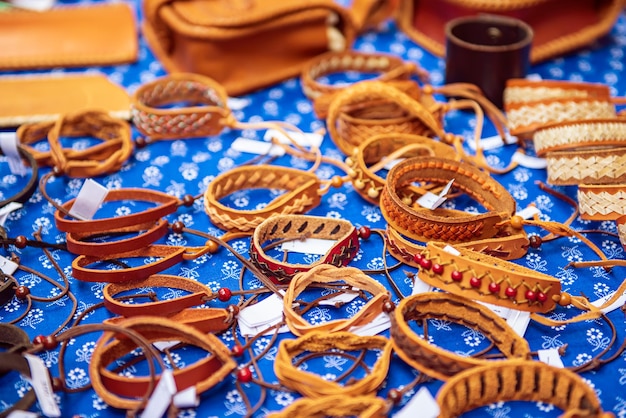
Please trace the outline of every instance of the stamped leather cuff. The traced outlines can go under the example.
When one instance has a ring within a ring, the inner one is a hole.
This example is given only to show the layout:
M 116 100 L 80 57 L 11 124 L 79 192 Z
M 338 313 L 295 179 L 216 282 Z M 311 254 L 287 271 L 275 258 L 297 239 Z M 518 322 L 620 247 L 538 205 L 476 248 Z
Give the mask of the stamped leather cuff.
M 507 358 L 529 358 L 530 350 L 527 341 L 516 333 L 505 321 L 487 307 L 463 297 L 452 294 L 436 292 L 428 292 L 411 296 L 402 300 L 391 315 L 391 329 L 390 333 L 395 353 L 407 363 L 416 369 L 428 375 L 441 380 L 446 380 L 456 374 L 476 367 L 494 363 L 489 360 L 459 355 L 433 344 L 416 334 L 409 325 L 409 321 L 436 319 L 464 325 L 479 332 L 492 342 Z
M 601 221 L 608 220 L 615 220 L 626 214 L 626 184 L 622 183 L 618 184 L 608 184 L 604 185 L 598 184 L 580 184 L 577 192 L 580 214 L 581 218 L 587 220 Z
M 334 395 L 340 395 L 346 397 L 375 394 L 387 375 L 391 356 L 391 342 L 386 338 L 379 336 L 360 336 L 347 332 L 328 333 L 324 332 L 312 332 L 296 339 L 281 341 L 275 360 L 274 371 L 281 384 L 307 397 L 316 398 Z M 333 349 L 340 350 L 383 350 L 367 376 L 349 385 L 342 385 L 336 382 L 328 381 L 313 373 L 294 366 L 292 359 L 306 352 L 322 352 Z
M 452 377 L 442 386 L 437 395 L 437 401 L 440 407 L 440 418 L 458 417 L 476 408 L 496 402 L 519 401 L 535 402 L 554 405 L 565 412 L 564 416 L 576 416 L 594 418 L 612 418 L 615 414 L 603 412 L 596 391 L 577 374 L 567 369 L 554 367 L 542 362 L 516 359 L 499 361 L 462 372 Z
M 173 374 L 177 390 L 181 391 L 192 386 L 196 387 L 196 393 L 201 394 L 222 381 L 236 366 L 227 347 L 213 334 L 201 332 L 193 328 L 162 317 L 138 316 L 121 321 L 117 325 L 134 330 L 151 342 L 160 341 L 177 341 L 196 346 L 208 352 L 207 356 L 188 366 L 174 369 Z M 106 331 L 96 344 L 89 365 L 89 374 L 94 390 L 107 404 L 116 408 L 133 409 L 139 407 L 140 401 L 135 399 L 145 395 L 149 388 L 150 378 L 137 376 L 128 377 L 109 370 L 106 367 L 138 347 L 130 338 L 116 339 L 114 332 Z
M 352 327 L 364 325 L 370 322 L 383 311 L 383 304 L 392 298 L 386 288 L 356 268 L 348 267 L 339 268 L 329 265 L 319 265 L 306 272 L 298 274 L 291 281 L 283 299 L 285 319 L 289 328 L 295 335 L 300 336 L 316 331 L 321 331 L 331 333 L 342 331 L 349 331 Z M 307 321 L 294 309 L 293 304 L 299 295 L 309 286 L 313 284 L 328 284 L 330 283 L 344 283 L 352 289 L 365 291 L 373 296 L 360 309 L 358 313 L 348 319 L 336 319 L 316 325 L 312 325 Z
M 359 251 L 359 242 L 357 229 L 349 222 L 344 220 L 302 215 L 281 215 L 268 218 L 255 228 L 250 245 L 250 259 L 268 278 L 278 284 L 287 282 L 298 273 L 307 271 L 316 266 L 323 264 L 328 264 L 339 267 L 347 265 Z M 279 240 L 303 239 L 304 237 L 316 239 L 333 240 L 337 242 L 320 259 L 309 265 L 283 262 L 267 255 L 263 249 L 263 246 Z
M 355 148 L 351 156 L 347 157 L 345 161 L 350 168 L 349 175 L 355 190 L 359 195 L 372 204 L 378 205 L 381 192 L 386 180 L 376 174 L 382 163 L 393 164 L 395 158 L 406 158 L 418 156 L 434 156 L 446 158 L 450 158 L 457 153 L 452 147 L 432 138 L 412 134 L 393 133 L 389 134 L 381 134 L 373 136 Z
M 175 73 L 142 85 L 137 89 L 132 98 L 132 121 L 141 134 L 146 136 L 153 140 L 171 140 L 185 138 L 212 136 L 219 134 L 224 127 L 223 120 L 231 112 L 227 107 L 227 94 L 221 85 L 210 78 L 195 74 Z M 163 107 L 178 103 L 189 103 L 186 107 L 167 108 Z
M 433 240 L 453 243 L 470 241 L 509 235 L 512 231 L 509 223 L 505 222 L 515 214 L 516 202 L 506 189 L 487 174 L 469 164 L 436 157 L 413 157 L 400 162 L 389 171 L 386 184 L 383 190 L 380 201 L 382 214 L 391 227 L 410 238 L 423 242 Z M 415 182 L 429 182 L 435 184 L 445 184 L 454 179 L 453 187 L 466 194 L 486 208 L 489 212 L 478 214 L 472 214 L 461 211 L 437 208 L 433 210 L 414 206 L 415 200 L 419 197 L 412 193 L 402 196 L 407 187 Z
M 213 224 L 223 229 L 244 232 L 252 231 L 266 219 L 275 214 L 283 215 L 304 213 L 320 204 L 320 179 L 312 173 L 285 167 L 265 165 L 239 167 L 226 171 L 211 181 L 204 195 L 204 202 L 205 210 Z M 279 189 L 286 190 L 286 193 L 275 198 L 261 209 L 247 210 L 239 210 L 224 205 L 219 201 L 233 193 L 245 189 Z

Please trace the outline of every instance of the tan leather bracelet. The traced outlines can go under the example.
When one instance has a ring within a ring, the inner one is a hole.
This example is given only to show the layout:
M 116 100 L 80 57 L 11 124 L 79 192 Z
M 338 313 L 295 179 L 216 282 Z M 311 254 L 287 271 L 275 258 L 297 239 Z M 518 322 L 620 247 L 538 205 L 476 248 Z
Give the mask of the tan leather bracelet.
M 350 168 L 349 175 L 355 190 L 366 200 L 378 206 L 381 192 L 386 180 L 376 174 L 377 168 L 382 162 L 391 162 L 396 158 L 406 158 L 418 156 L 433 156 L 449 158 L 456 155 L 455 149 L 448 145 L 431 138 L 423 136 L 403 133 L 387 133 L 373 136 L 355 148 L 351 156 L 347 157 L 345 161 Z M 370 167 L 373 163 L 375 167 Z
M 515 359 L 499 361 L 461 372 L 451 378 L 442 386 L 437 395 L 437 401 L 440 407 L 439 418 L 448 418 L 457 417 L 470 410 L 496 402 L 503 402 L 516 400 L 551 404 L 563 410 L 569 416 L 596 418 L 610 418 L 615 416 L 610 412 L 603 412 L 596 391 L 577 374 L 564 368 L 559 368 L 537 361 Z
M 516 202 L 506 189 L 487 174 L 470 164 L 436 157 L 413 157 L 400 162 L 389 171 L 380 202 L 382 214 L 391 227 L 412 239 L 423 241 L 434 240 L 454 243 L 471 241 L 508 235 L 514 232 L 507 221 L 515 214 Z M 471 197 L 484 206 L 489 211 L 481 214 L 472 214 L 456 210 L 415 208 L 411 206 L 417 197 L 413 193 L 403 197 L 399 194 L 409 185 L 415 182 L 430 182 L 436 184 L 444 184 L 454 178 L 453 186 Z
M 388 402 L 380 397 L 370 396 L 353 396 L 347 397 L 343 395 L 332 395 L 314 399 L 306 398 L 300 398 L 279 412 L 271 413 L 267 418 L 289 418 L 294 417 L 325 418 L 329 416 L 336 417 L 352 417 L 357 416 L 361 418 L 384 418 L 388 416 L 390 406 Z
M 391 342 L 386 338 L 379 336 L 360 336 L 347 332 L 328 333 L 324 332 L 312 332 L 293 340 L 282 340 L 279 346 L 274 365 L 274 371 L 279 382 L 290 389 L 294 390 L 307 397 L 316 398 L 333 395 L 338 395 L 349 397 L 374 394 L 386 378 L 389 367 L 391 352 Z M 381 354 L 367 376 L 349 385 L 344 386 L 335 382 L 328 381 L 319 376 L 312 373 L 295 367 L 292 362 L 293 358 L 305 352 L 323 352 L 330 349 L 345 350 L 382 350 Z
M 591 147 L 587 149 L 548 152 L 546 156 L 547 168 L 547 182 L 554 185 L 604 184 L 626 183 L 626 147 Z
M 230 307 L 225 309 L 219 308 L 206 308 L 185 308 L 166 317 L 168 319 L 177 323 L 192 327 L 197 330 L 203 333 L 210 333 L 217 334 L 231 328 L 235 318 L 234 309 Z M 106 319 L 102 323 L 107 324 L 116 325 L 126 320 L 129 317 L 119 316 Z M 152 315 L 152 314 L 144 312 L 143 315 Z M 146 306 L 146 311 L 150 308 Z
M 244 232 L 251 231 L 266 219 L 275 214 L 283 215 L 297 213 L 304 213 L 319 205 L 321 199 L 320 180 L 315 174 L 281 166 L 257 165 L 239 167 L 226 171 L 211 181 L 204 195 L 204 207 L 212 223 L 223 229 Z M 288 190 L 285 194 L 280 195 L 267 204 L 263 209 L 247 210 L 234 209 L 221 203 L 220 200 L 237 191 L 245 189 L 265 189 L 267 188 Z
M 445 380 L 460 372 L 482 365 L 491 364 L 490 360 L 461 356 L 430 343 L 416 334 L 409 325 L 409 321 L 429 319 L 438 319 L 464 325 L 480 332 L 488 339 L 508 358 L 529 358 L 530 350 L 527 341 L 516 333 L 505 321 L 488 308 L 478 303 L 457 295 L 438 292 L 427 292 L 407 297 L 402 300 L 390 315 L 391 323 L 390 333 L 395 353 L 412 367 L 434 378 Z
M 534 147 L 538 156 L 543 156 L 554 151 L 575 150 L 587 147 L 618 147 L 626 145 L 626 120 L 614 118 L 610 119 L 588 119 L 562 122 L 549 125 L 539 129 L 534 133 L 533 138 Z
M 195 385 L 197 394 L 205 392 L 223 380 L 236 366 L 227 347 L 214 335 L 201 332 L 193 328 L 162 317 L 150 316 L 138 316 L 121 321 L 117 325 L 134 330 L 150 341 L 177 341 L 196 346 L 209 352 L 210 354 L 191 365 L 173 370 L 173 375 L 178 392 Z M 108 370 L 107 366 L 136 348 L 136 344 L 129 338 L 116 339 L 116 334 L 106 331 L 96 343 L 89 366 L 89 374 L 94 391 L 109 405 L 117 408 L 132 409 L 139 407 L 139 401 L 135 399 L 144 396 L 149 386 L 150 378 L 134 376 L 127 377 Z
M 367 324 L 382 312 L 384 303 L 391 300 L 391 296 L 384 286 L 371 278 L 357 268 L 347 267 L 340 268 L 329 265 L 319 265 L 306 272 L 295 275 L 290 284 L 283 298 L 285 319 L 288 326 L 295 335 L 300 336 L 316 331 L 331 333 L 343 331 L 349 331 L 353 327 Z M 344 283 L 352 289 L 364 291 L 372 295 L 365 305 L 352 317 L 345 319 L 336 319 L 317 325 L 312 325 L 296 312 L 293 305 L 297 297 L 309 286 L 316 283 L 324 284 L 335 283 Z
M 524 103 L 528 103 L 546 100 L 577 98 L 604 99 L 608 100 L 611 96 L 610 89 L 606 84 L 598 83 L 579 82 L 556 80 L 547 80 L 509 79 L 506 84 L 506 88 L 503 94 L 505 106 Z
M 231 114 L 227 106 L 227 93 L 220 84 L 209 78 L 198 74 L 176 73 L 158 79 L 140 86 L 133 95 L 132 102 L 132 121 L 140 132 L 152 140 L 175 139 L 211 136 L 219 134 L 224 126 L 224 119 Z M 179 102 L 188 102 L 193 106 L 171 109 L 161 108 L 165 105 L 170 105 Z
M 409 133 L 444 138 L 444 133 L 441 124 L 429 110 L 417 100 L 398 89 L 386 83 L 379 81 L 362 81 L 344 89 L 338 93 L 330 105 L 326 122 L 331 139 L 344 154 L 350 156 L 358 146 L 370 137 L 377 134 L 390 132 Z
M 298 273 L 307 271 L 316 266 L 324 264 L 328 264 L 339 267 L 347 265 L 356 255 L 359 249 L 358 230 L 347 220 L 301 215 L 281 215 L 268 218 L 255 228 L 251 241 L 249 253 L 251 261 L 271 280 L 278 284 L 287 282 Z M 265 253 L 263 246 L 279 240 L 303 239 L 305 238 L 332 240 L 337 242 L 318 260 L 311 264 L 296 264 L 279 261 Z
M 608 184 L 604 185 L 598 184 L 580 184 L 578 188 L 578 200 L 581 219 L 600 221 L 598 220 L 615 220 L 626 214 L 626 183 Z

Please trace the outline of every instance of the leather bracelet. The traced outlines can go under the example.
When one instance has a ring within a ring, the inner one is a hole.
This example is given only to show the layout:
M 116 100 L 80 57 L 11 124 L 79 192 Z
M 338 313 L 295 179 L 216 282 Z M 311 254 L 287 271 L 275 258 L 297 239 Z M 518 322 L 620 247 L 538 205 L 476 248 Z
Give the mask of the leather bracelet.
M 293 340 L 282 340 L 279 346 L 274 365 L 274 371 L 279 382 L 290 389 L 294 390 L 307 397 L 316 398 L 332 395 L 338 395 L 349 397 L 374 394 L 383 382 L 388 372 L 391 354 L 391 342 L 382 336 L 360 336 L 347 332 L 328 333 L 324 332 L 312 332 Z M 310 372 L 295 367 L 292 362 L 293 358 L 307 351 L 314 352 L 322 352 L 330 349 L 345 350 L 383 350 L 372 368 L 369 375 L 349 385 L 343 386 L 335 382 L 330 382 Z
M 0 208 L 1 208 L 12 202 L 24 203 L 29 200 L 37 188 L 39 172 L 38 164 L 33 156 L 25 147 L 18 145 L 18 150 L 19 154 L 28 164 L 31 169 L 30 178 L 21 190 L 14 195 L 4 200 L 0 201 Z
M 591 184 L 580 184 L 577 192 L 580 214 L 581 219 L 598 221 L 605 220 L 615 220 L 626 214 L 626 183 L 599 185 Z
M 316 331 L 331 333 L 343 331 L 349 331 L 353 327 L 363 325 L 370 322 L 383 311 L 383 305 L 390 300 L 391 296 L 385 287 L 365 274 L 357 268 L 347 267 L 340 268 L 329 265 L 319 265 L 306 272 L 295 275 L 290 284 L 283 298 L 285 319 L 288 326 L 295 335 L 300 336 Z M 336 319 L 317 325 L 312 325 L 296 312 L 293 305 L 297 297 L 309 286 L 316 283 L 324 284 L 341 282 L 352 288 L 364 291 L 372 295 L 365 305 L 353 316 L 348 319 Z
M 307 271 L 316 266 L 324 264 L 328 264 L 339 267 L 347 265 L 356 255 L 359 249 L 359 242 L 357 229 L 348 221 L 343 220 L 303 215 L 282 215 L 270 217 L 256 227 L 251 240 L 249 253 L 250 259 L 269 279 L 278 284 L 287 282 L 298 273 Z M 263 249 L 263 245 L 280 240 L 302 239 L 303 237 L 317 239 L 333 240 L 337 242 L 319 259 L 310 265 L 283 262 L 267 255 Z
M 491 363 L 489 360 L 462 356 L 432 344 L 415 333 L 409 325 L 409 321 L 429 319 L 433 318 L 463 325 L 478 331 L 493 343 L 508 358 L 529 358 L 530 350 L 526 340 L 513 331 L 505 321 L 488 308 L 478 303 L 454 294 L 435 292 L 428 292 L 410 296 L 402 300 L 390 315 L 391 323 L 390 333 L 395 353 L 412 367 L 434 378 L 445 380 L 460 372 Z
M 558 99 L 583 98 L 609 100 L 611 96 L 610 89 L 606 84 L 598 83 L 579 82 L 555 80 L 543 80 L 537 81 L 519 78 L 508 80 L 503 94 L 505 107 L 516 104 Z
M 626 121 L 615 118 L 611 119 L 602 119 L 567 121 L 549 125 L 538 130 L 534 133 L 533 138 L 534 147 L 538 156 L 543 156 L 554 151 L 574 150 L 586 147 L 606 147 L 613 146 L 618 147 L 626 145 Z
M 314 399 L 306 398 L 300 398 L 279 412 L 268 415 L 268 418 L 286 418 L 297 417 L 324 418 L 329 416 L 338 417 L 350 417 L 357 416 L 361 418 L 384 418 L 388 416 L 390 406 L 387 401 L 379 397 L 371 396 L 353 396 L 347 397 L 343 395 L 332 395 Z
M 4 323 L 0 323 L 0 346 L 8 352 L 14 353 L 15 352 L 21 352 L 28 348 L 32 345 L 29 337 L 24 330 L 12 324 Z
M 30 367 L 25 357 L 20 354 L 11 352 L 0 352 L 0 377 L 11 371 L 17 371 L 23 376 L 30 378 L 31 374 Z M 9 406 L 0 412 L 0 418 L 4 418 L 10 416 L 13 411 L 27 411 L 36 402 L 36 394 L 31 386 L 15 404 Z M 3 391 L 8 390 L 5 387 Z
M 471 410 L 495 402 L 503 402 L 516 400 L 551 404 L 563 410 L 566 416 L 573 416 L 601 418 L 610 418 L 615 416 L 610 412 L 603 412 L 596 393 L 579 375 L 567 369 L 554 367 L 542 362 L 526 360 L 503 360 L 462 372 L 452 377 L 442 386 L 437 395 L 437 401 L 440 407 L 440 418 L 458 417 Z
M 626 183 L 626 172 L 624 168 L 626 164 L 626 147 L 590 147 L 586 149 L 549 152 L 546 156 L 547 168 L 547 182 L 554 185 L 604 184 Z
M 622 246 L 622 247 L 626 249 L 626 215 L 621 215 L 623 216 L 619 216 L 616 220 L 618 237 Z
M 209 136 L 219 135 L 223 128 L 222 120 L 229 115 L 230 111 L 227 107 L 227 94 L 223 87 L 215 81 L 202 75 L 185 73 L 178 73 L 162 77 L 139 87 L 132 97 L 132 121 L 141 134 L 146 136 L 153 140 L 168 140 Z M 192 104 L 186 107 L 170 109 L 162 107 L 178 102 L 184 102 Z
M 136 331 L 149 341 L 178 341 L 196 346 L 209 352 L 210 355 L 189 366 L 173 370 L 173 375 L 178 392 L 195 385 L 197 394 L 205 392 L 223 380 L 236 366 L 227 347 L 216 337 L 211 333 L 206 334 L 186 325 L 180 324 L 163 317 L 143 316 L 137 316 L 120 322 L 119 325 Z M 133 341 L 127 338 L 115 339 L 115 334 L 107 330 L 97 342 L 93 352 L 89 366 L 89 374 L 94 391 L 109 405 L 117 408 L 132 409 L 138 407 L 139 401 L 131 398 L 138 398 L 144 395 L 147 391 L 150 379 L 146 377 L 127 377 L 108 370 L 107 366 L 137 347 Z
M 354 149 L 352 155 L 346 158 L 345 162 L 350 168 L 349 175 L 356 192 L 367 201 L 378 206 L 381 192 L 386 180 L 376 174 L 376 171 L 368 166 L 374 163 L 376 168 L 382 162 L 387 161 L 391 163 L 395 158 L 391 157 L 404 158 L 419 156 L 433 156 L 449 158 L 457 153 L 452 147 L 434 139 L 418 135 L 399 133 L 384 134 L 374 135 Z
M 382 214 L 391 227 L 412 239 L 423 241 L 435 240 L 453 243 L 470 241 L 508 235 L 513 232 L 508 220 L 515 214 L 516 202 L 506 189 L 487 174 L 469 164 L 447 159 L 432 157 L 413 157 L 400 162 L 389 171 L 380 202 Z M 415 208 L 411 206 L 416 197 L 412 194 L 401 197 L 399 193 L 412 183 L 421 181 L 442 184 L 447 183 L 450 179 L 454 179 L 454 187 L 465 193 L 484 206 L 489 212 L 478 214 L 471 214 L 456 210 Z
M 217 308 L 186 308 L 166 316 L 171 321 L 191 327 L 203 333 L 208 333 L 217 334 L 226 330 L 232 327 L 237 307 L 231 304 L 227 309 Z M 105 324 L 117 325 L 124 322 L 128 317 L 120 316 L 106 319 L 102 322 Z M 162 316 L 144 312 L 140 315 Z M 144 306 L 147 312 L 150 308 L 149 306 Z
M 238 167 L 221 174 L 210 182 L 204 196 L 204 202 L 205 210 L 213 224 L 223 229 L 244 232 L 251 231 L 266 219 L 275 214 L 283 215 L 297 213 L 304 213 L 319 205 L 321 199 L 320 180 L 312 173 L 280 166 L 259 165 Z M 241 210 L 230 208 L 219 201 L 237 191 L 245 189 L 264 189 L 266 188 L 274 188 L 287 190 L 287 192 L 275 198 L 262 209 L 248 210 Z
M 358 146 L 370 137 L 376 134 L 392 132 L 409 133 L 444 138 L 444 133 L 441 124 L 429 110 L 417 100 L 394 87 L 381 81 L 363 81 L 346 88 L 338 93 L 330 105 L 326 122 L 330 137 L 338 148 L 346 155 L 350 156 Z
M 10 276 L 0 272 L 0 306 L 4 306 L 12 300 L 15 294 L 16 284 L 15 279 Z
M 83 234 L 94 234 L 114 232 L 126 228 L 158 221 L 161 218 L 175 212 L 178 207 L 182 202 L 178 198 L 159 191 L 137 188 L 125 188 L 110 190 L 103 202 L 113 202 L 127 200 L 136 200 L 148 202 L 157 204 L 156 206 L 137 213 L 114 217 L 89 220 L 89 221 L 67 218 L 63 212 L 56 210 L 54 216 L 55 224 L 60 231 L 65 232 Z M 72 199 L 61 206 L 64 211 L 68 212 L 76 200 Z
M 561 285 L 558 279 L 516 264 L 463 248 L 447 248 L 445 244 L 429 242 L 421 256 L 418 277 L 430 285 L 460 296 L 518 310 L 533 312 L 547 312 L 552 310 L 561 300 L 568 301 L 570 296 L 561 297 Z

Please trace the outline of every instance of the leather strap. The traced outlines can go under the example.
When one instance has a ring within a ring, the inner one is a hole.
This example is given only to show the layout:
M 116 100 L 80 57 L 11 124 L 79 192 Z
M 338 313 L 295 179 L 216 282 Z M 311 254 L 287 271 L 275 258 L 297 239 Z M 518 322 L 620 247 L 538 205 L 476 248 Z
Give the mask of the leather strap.
M 361 418 L 384 418 L 388 416 L 390 406 L 387 401 L 379 397 L 371 396 L 353 396 L 347 397 L 343 395 L 332 395 L 313 399 L 309 398 L 300 398 L 282 410 L 278 412 L 270 414 L 267 418 L 287 418 L 296 417 L 325 418 L 329 416 L 338 417 L 352 417 L 357 416 Z
M 16 371 L 25 377 L 30 378 L 31 374 L 30 368 L 25 357 L 20 354 L 9 352 L 0 352 L 0 377 L 11 371 Z M 13 411 L 28 411 L 35 402 L 36 400 L 36 394 L 31 386 L 28 391 L 14 404 L 0 412 L 0 418 L 8 417 Z M 5 386 L 4 391 L 8 390 Z
M 20 352 L 27 348 L 31 347 L 32 344 L 28 335 L 24 330 L 12 324 L 6 323 L 0 323 L 0 346 L 10 352 Z
M 554 185 L 604 184 L 626 183 L 626 147 L 589 147 L 575 150 L 557 151 L 548 152 L 546 156 L 547 170 L 547 182 Z
M 250 259 L 269 279 L 278 284 L 288 282 L 298 273 L 308 271 L 316 266 L 327 264 L 339 267 L 347 265 L 356 255 L 359 249 L 359 242 L 357 230 L 350 222 L 345 220 L 302 215 L 281 215 L 271 217 L 264 221 L 255 228 L 250 245 Z M 310 265 L 282 262 L 266 254 L 262 247 L 278 240 L 286 240 L 303 239 L 304 237 L 314 239 L 333 240 L 337 242 L 319 259 Z
M 448 293 L 428 292 L 410 296 L 402 300 L 391 315 L 391 329 L 390 333 L 395 353 L 412 367 L 430 376 L 444 381 L 462 371 L 493 363 L 492 361 L 471 357 L 461 356 L 429 342 L 418 335 L 410 328 L 409 321 L 429 319 L 436 319 L 464 325 L 479 332 L 487 338 L 508 358 L 527 358 L 531 355 L 528 343 L 513 330 L 506 322 L 487 307 L 463 297 Z
M 599 185 L 591 184 L 580 184 L 578 188 L 578 198 L 580 214 L 581 218 L 587 220 L 601 221 L 606 220 L 615 220 L 626 214 L 626 183 Z
M 15 290 L 17 286 L 15 279 L 10 276 L 0 272 L 0 306 L 3 306 L 10 302 L 15 294 Z
M 538 156 L 543 156 L 555 151 L 575 150 L 586 147 L 623 147 L 626 142 L 626 120 L 614 119 L 601 119 L 568 121 L 555 124 L 539 129 L 534 133 L 533 138 L 535 150 Z
M 206 308 L 185 308 L 172 314 L 167 315 L 167 319 L 182 324 L 189 326 L 203 333 L 212 333 L 217 334 L 226 330 L 232 327 L 234 316 L 230 313 L 228 309 L 214 308 Z M 125 321 L 128 317 L 119 316 L 104 320 L 103 323 L 116 325 Z M 143 315 L 151 315 L 153 314 L 144 312 Z M 145 307 L 146 311 L 150 307 Z
M 227 94 L 223 87 L 218 83 L 210 78 L 198 74 L 180 73 L 174 73 L 142 85 L 137 89 L 132 98 L 132 121 L 142 135 L 148 136 L 151 140 L 168 140 L 219 135 L 224 126 L 222 122 L 231 113 L 227 106 Z M 183 102 L 190 103 L 188 107 L 165 108 L 165 106 Z
M 539 102 L 547 100 L 578 98 L 609 100 L 611 96 L 609 85 L 598 83 L 579 82 L 556 80 L 533 80 L 522 78 L 517 78 L 508 80 L 503 95 L 506 109 L 511 105 L 526 103 Z
M 320 204 L 320 181 L 316 175 L 312 173 L 285 167 L 265 165 L 239 167 L 226 171 L 211 181 L 204 195 L 205 210 L 213 224 L 228 231 L 235 231 L 246 232 L 251 231 L 266 219 L 275 214 L 283 215 L 297 213 L 305 213 Z M 245 189 L 283 189 L 287 192 L 275 198 L 261 209 L 249 210 L 240 210 L 229 207 L 220 201 L 233 193 Z
M 331 333 L 342 331 L 350 331 L 351 328 L 369 323 L 382 312 L 383 303 L 392 299 L 386 288 L 356 268 L 348 267 L 341 268 L 329 265 L 319 265 L 303 273 L 296 274 L 289 284 L 287 291 L 283 298 L 285 319 L 288 326 L 295 335 L 300 336 L 316 331 Z M 362 290 L 373 296 L 360 308 L 359 312 L 348 319 L 336 319 L 316 325 L 312 325 L 296 312 L 293 305 L 298 296 L 312 284 L 343 283 L 348 287 L 354 290 Z
M 37 162 L 33 156 L 25 147 L 18 145 L 18 151 L 20 155 L 27 163 L 31 170 L 30 177 L 22 189 L 14 195 L 4 200 L 0 201 L 0 208 L 1 208 L 12 202 L 24 203 L 28 201 L 35 191 L 38 184 L 39 170 Z
M 129 227 L 134 227 L 152 222 L 156 222 L 161 218 L 174 212 L 182 202 L 174 196 L 154 190 L 137 188 L 124 188 L 109 191 L 103 202 L 114 202 L 128 200 L 143 201 L 157 204 L 154 208 L 150 208 L 140 212 L 116 217 L 97 219 L 87 221 L 67 218 L 64 214 L 57 210 L 54 215 L 55 223 L 58 229 L 63 232 L 83 234 L 94 234 L 114 232 Z M 72 199 L 61 206 L 65 211 L 69 211 L 76 199 Z

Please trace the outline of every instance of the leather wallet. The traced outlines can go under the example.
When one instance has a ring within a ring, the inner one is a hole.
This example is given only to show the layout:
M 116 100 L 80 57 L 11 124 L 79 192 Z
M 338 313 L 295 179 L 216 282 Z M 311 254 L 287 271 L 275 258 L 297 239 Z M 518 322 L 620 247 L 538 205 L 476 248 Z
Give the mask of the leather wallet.
M 38 69 L 60 67 L 76 67 L 110 65 L 134 62 L 137 58 L 138 46 L 137 27 L 132 9 L 125 3 L 104 3 L 99 5 L 58 7 L 44 12 L 38 12 L 14 9 L 0 14 L 0 70 Z

